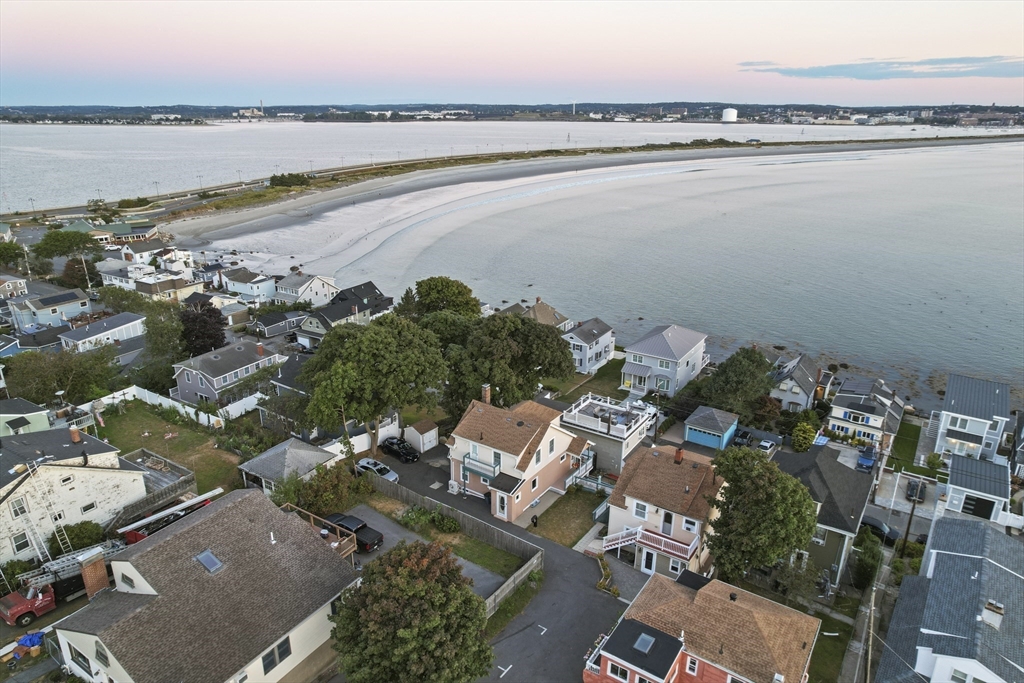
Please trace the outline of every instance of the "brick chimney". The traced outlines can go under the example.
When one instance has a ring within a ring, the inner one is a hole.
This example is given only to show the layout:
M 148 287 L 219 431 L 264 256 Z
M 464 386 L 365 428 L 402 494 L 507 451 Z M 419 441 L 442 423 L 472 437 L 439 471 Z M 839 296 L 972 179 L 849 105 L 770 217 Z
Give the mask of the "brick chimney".
M 81 442 L 81 438 L 79 430 L 76 426 L 70 426 L 69 430 L 71 442 L 76 444 Z
M 676 450 L 675 460 L 674 458 L 675 464 L 680 464 L 684 461 L 685 457 L 685 453 L 684 449 L 680 448 Z
M 482 387 L 481 400 L 486 404 L 491 404 L 491 388 L 490 384 L 483 384 Z
M 97 548 L 87 556 L 79 558 L 82 568 L 81 574 L 84 581 L 87 594 L 90 600 L 99 592 L 109 587 L 109 580 L 102 550 Z
M 257 355 L 261 357 L 264 355 L 264 348 L 262 342 L 258 342 L 256 347 Z
M 538 305 L 541 301 L 541 297 L 537 296 L 536 298 L 536 302 Z
M 358 309 L 356 305 L 352 305 L 354 306 L 351 306 L 351 311 L 352 315 L 356 315 L 358 313 Z

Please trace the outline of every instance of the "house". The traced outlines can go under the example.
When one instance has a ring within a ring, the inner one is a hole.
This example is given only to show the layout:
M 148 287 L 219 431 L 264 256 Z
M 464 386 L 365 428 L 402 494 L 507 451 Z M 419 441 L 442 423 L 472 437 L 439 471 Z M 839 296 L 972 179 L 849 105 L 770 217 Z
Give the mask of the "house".
M 904 401 L 880 379 L 872 381 L 868 380 L 847 379 L 842 384 L 833 399 L 827 422 L 829 430 L 869 441 L 878 446 L 884 454 L 889 452 L 903 417 L 905 406 Z
M 562 426 L 577 436 L 587 439 L 596 458 L 595 467 L 603 471 L 616 474 L 622 470 L 624 462 L 641 444 L 644 438 L 655 431 L 658 413 L 655 408 L 640 401 L 621 401 L 588 393 L 562 412 L 561 421 Z
M 111 563 L 115 586 L 96 593 L 89 604 L 54 627 L 63 657 L 71 673 L 90 681 L 111 680 L 127 683 L 164 683 L 171 680 L 197 683 L 305 681 L 336 665 L 331 636 L 333 603 L 359 577 L 352 566 L 320 538 L 316 530 L 296 515 L 281 511 L 259 491 L 241 490 L 232 492 L 113 556 Z
M 783 410 L 798 412 L 813 408 L 816 400 L 824 400 L 828 397 L 833 379 L 832 373 L 823 370 L 811 362 L 804 353 L 794 359 L 777 367 L 773 373 L 774 386 L 769 395 L 778 401 Z
M 541 324 L 552 326 L 564 333 L 573 328 L 573 321 L 559 312 L 547 303 L 542 301 L 541 297 L 537 297 L 534 305 L 524 307 L 520 302 L 512 305 L 499 312 L 506 314 L 514 314 L 529 318 Z
M 670 447 L 644 448 L 638 450 L 627 462 L 608 501 L 608 533 L 602 542 L 605 553 L 614 550 L 620 557 L 623 550 L 632 551 L 634 567 L 647 574 L 659 573 L 676 579 L 684 569 L 703 574 L 711 570 L 711 559 L 705 543 L 709 530 L 718 514 L 709 502 L 718 496 L 725 482 L 716 477 L 710 458 Z
M 138 241 L 132 241 L 123 245 L 120 252 L 122 259 L 127 262 L 155 265 L 153 262 L 157 260 L 157 255 L 161 252 L 167 249 L 167 245 L 159 239 L 149 239 Z
M 248 323 L 251 319 L 248 307 L 241 303 L 231 303 L 220 308 L 221 313 L 224 317 L 227 326 L 231 327 Z
M 155 301 L 168 300 L 180 303 L 193 293 L 202 292 L 205 288 L 205 283 L 201 281 L 190 281 L 176 275 L 156 274 L 139 278 L 135 282 L 135 291 Z
M 91 304 L 87 295 L 78 288 L 42 297 L 28 295 L 8 300 L 9 309 L 14 329 L 22 334 L 29 333 L 43 327 L 56 327 L 61 325 L 83 313 L 92 313 Z
M 50 429 L 47 409 L 32 403 L 22 398 L 17 397 L 0 401 L 0 437 L 42 431 Z
M 123 374 L 146 361 L 146 357 L 142 355 L 146 349 L 146 336 L 138 336 L 119 343 L 114 346 L 114 362 L 123 369 L 119 372 Z
M 303 273 L 300 271 L 286 276 L 277 283 L 273 303 L 278 304 L 290 305 L 300 302 L 310 302 L 314 308 L 328 305 L 340 290 L 336 285 L 333 278 Z
M 1007 463 L 998 463 L 955 454 L 950 457 L 945 511 L 960 513 L 995 522 L 1001 526 L 1010 526 L 1009 520 L 1011 489 L 1010 469 Z
M 584 664 L 583 683 L 652 683 L 663 681 L 722 683 L 802 683 L 806 678 L 820 623 L 818 619 L 718 580 L 710 580 L 692 572 L 685 572 L 676 580 L 657 574 L 651 576 L 609 635 L 602 637 Z
M 284 362 L 276 365 L 276 375 L 270 379 L 277 397 L 287 397 L 292 396 L 298 398 L 308 396 L 307 387 L 299 380 L 299 376 L 305 363 L 313 356 L 306 354 L 293 354 L 286 358 Z M 273 405 L 263 402 L 256 406 L 259 412 L 261 425 L 274 428 L 284 425 L 290 433 L 305 440 L 310 440 L 316 437 L 317 429 L 308 430 L 297 424 L 294 415 L 281 414 L 292 410 L 283 407 L 277 402 Z
M 173 365 L 176 386 L 170 392 L 172 398 L 191 404 L 208 401 L 222 406 L 247 396 L 253 392 L 238 394 L 235 385 L 259 369 L 285 362 L 285 357 L 274 353 L 266 353 L 262 343 L 240 341 Z
M 700 406 L 684 421 L 684 441 L 693 443 L 724 451 L 731 444 L 738 425 L 738 415 L 706 406 Z
M 231 327 L 249 322 L 251 318 L 248 307 L 236 296 L 214 292 L 210 293 L 194 292 L 187 297 L 182 303 L 189 306 L 198 307 L 209 305 L 219 310 L 224 317 L 227 326 Z
M 218 276 L 219 285 L 226 290 L 237 294 L 241 300 L 250 305 L 258 306 L 264 303 L 270 303 L 274 298 L 276 291 L 276 282 L 273 277 L 255 273 L 244 267 L 228 271 L 221 271 Z
M 921 574 L 904 576 L 874 679 L 877 683 L 957 682 L 962 683 L 1010 683 L 1021 680 L 1024 663 L 1024 540 L 1019 536 L 1011 536 L 981 521 L 939 517 L 933 524 L 921 565 Z
M 503 521 L 513 522 L 530 508 L 531 504 L 549 491 L 561 494 L 578 478 L 588 473 L 594 464 L 587 438 L 576 436 L 559 425 L 560 412 L 531 401 L 525 401 L 507 409 L 490 405 L 490 385 L 484 385 L 482 401 L 473 401 L 463 415 L 448 441 L 451 470 L 450 490 L 489 500 L 492 515 Z
M 424 419 L 417 422 L 412 425 L 405 428 L 403 434 L 406 441 L 419 453 L 424 453 L 438 445 L 438 426 L 432 421 L 428 419 Z
M 620 388 L 642 396 L 652 390 L 672 397 L 691 380 L 697 377 L 700 372 L 709 362 L 709 357 L 705 352 L 707 335 L 675 325 L 663 325 L 655 328 L 625 349 L 625 363 L 622 370 L 622 383 Z
M 935 439 L 934 451 L 948 457 L 952 454 L 966 455 L 991 459 L 999 458 L 996 453 L 1010 418 L 1009 399 L 1010 388 L 1007 384 L 973 378 L 956 374 L 949 374 L 947 382 L 942 411 L 932 411 L 925 433 L 926 437 Z
M 350 301 L 333 303 L 325 307 L 311 312 L 296 332 L 298 344 L 310 349 L 316 348 L 329 330 L 336 326 L 347 323 L 368 324 L 373 317 L 374 307 L 372 303 L 364 303 L 360 300 L 354 303 Z
M 117 456 L 118 449 L 75 428 L 62 428 L 5 436 L 0 445 L 0 456 L 4 465 L 0 470 L 0 564 L 13 559 L 48 561 L 45 543 L 55 532 L 55 524 L 75 524 L 86 520 L 106 525 L 127 506 L 146 500 L 148 496 L 170 486 L 180 478 L 175 472 L 191 473 L 177 466 L 175 471 L 161 463 L 159 470 Z
M 59 351 L 62 345 L 60 335 L 71 329 L 70 325 L 65 324 L 57 327 L 47 328 L 42 328 L 30 333 L 19 335 L 15 338 L 21 351 Z
M 100 275 L 103 286 L 114 286 L 131 291 L 136 291 L 135 281 L 145 277 L 157 275 L 157 268 L 146 263 L 133 263 L 115 259 L 106 259 L 95 264 Z M 173 276 L 165 275 L 169 279 L 173 279 Z
M 127 312 L 123 312 L 107 318 L 79 327 L 64 332 L 59 335 L 64 349 L 82 352 L 97 348 L 109 344 L 116 344 L 145 334 L 145 316 Z
M 806 553 L 819 569 L 826 571 L 832 584 L 837 584 L 845 569 L 873 484 L 872 473 L 859 471 L 840 462 L 838 450 L 827 446 L 813 446 L 805 453 L 778 451 L 771 457 L 781 471 L 797 479 L 806 486 L 817 509 L 817 522 L 814 534 Z
M 613 357 L 615 340 L 614 331 L 611 327 L 598 318 L 593 318 L 584 322 L 579 323 L 561 336 L 569 343 L 574 360 L 575 372 L 585 374 L 593 374 Z
M 107 229 L 107 225 L 94 225 L 83 219 L 79 219 L 59 229 L 66 232 L 79 232 L 87 234 L 94 238 L 101 245 L 112 244 L 114 235 L 112 230 Z
M 286 312 L 272 312 L 260 316 L 248 326 L 252 333 L 265 338 L 269 338 L 296 331 L 310 314 L 302 311 L 288 311 Z
M 18 338 L 7 335 L 0 334 L 0 358 L 11 356 L 16 354 L 22 350 L 19 345 Z
M 258 488 L 268 495 L 274 492 L 277 486 L 293 475 L 304 481 L 309 479 L 315 472 L 318 466 L 330 467 L 340 460 L 344 459 L 344 455 L 332 453 L 318 447 L 295 438 L 291 438 L 276 445 L 238 466 L 244 486 L 248 488 Z
M 159 268 L 168 272 L 177 274 L 188 280 L 194 280 L 193 272 L 194 261 L 192 252 L 188 250 L 165 246 L 162 250 L 158 251 L 155 256 Z
M 16 278 L 8 276 L 2 276 L 0 279 L 0 298 L 7 299 L 19 296 L 24 296 L 28 294 L 26 280 L 21 278 Z
M 198 268 L 194 269 L 194 277 L 209 283 L 213 283 L 219 281 L 219 274 L 226 269 L 222 263 L 216 262 L 214 263 L 208 263 Z
M 340 290 L 333 298 L 332 303 L 357 307 L 359 315 L 356 319 L 349 321 L 364 324 L 373 319 L 389 312 L 393 309 L 393 298 L 385 296 L 371 280 L 358 285 Z
M 0 242 L 15 242 L 16 238 L 13 234 L 12 230 L 11 225 L 5 222 L 0 222 Z

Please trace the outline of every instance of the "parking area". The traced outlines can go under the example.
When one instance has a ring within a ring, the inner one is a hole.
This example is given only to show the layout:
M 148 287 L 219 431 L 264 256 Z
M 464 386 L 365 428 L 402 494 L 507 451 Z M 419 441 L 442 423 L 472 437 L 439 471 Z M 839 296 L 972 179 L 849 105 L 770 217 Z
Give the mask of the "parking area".
M 368 526 L 381 532 L 385 538 L 382 547 L 374 552 L 356 555 L 356 560 L 364 565 L 372 561 L 404 540 L 408 542 L 417 541 L 426 541 L 422 537 L 366 505 L 359 505 L 345 513 L 362 519 Z M 473 592 L 486 598 L 505 582 L 505 578 L 480 566 L 457 557 L 457 561 L 461 565 L 463 575 L 473 580 Z
M 909 482 L 919 480 L 918 476 L 901 473 L 883 471 L 875 495 L 875 505 L 896 512 L 909 514 L 913 505 L 912 500 L 908 499 L 907 488 Z M 936 497 L 942 493 L 936 489 L 944 489 L 943 485 L 937 485 L 930 480 L 925 480 L 926 485 L 923 500 L 919 500 L 914 513 L 916 517 L 932 519 L 936 505 Z

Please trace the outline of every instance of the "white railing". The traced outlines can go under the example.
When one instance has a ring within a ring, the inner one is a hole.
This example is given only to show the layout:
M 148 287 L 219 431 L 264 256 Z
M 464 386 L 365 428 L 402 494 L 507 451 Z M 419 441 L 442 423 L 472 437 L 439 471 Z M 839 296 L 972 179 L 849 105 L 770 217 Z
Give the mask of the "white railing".
M 699 537 L 695 536 L 689 544 L 682 543 L 662 534 L 643 528 L 629 529 L 607 536 L 603 540 L 603 550 L 606 551 L 618 548 L 632 543 L 684 559 L 689 560 L 699 545 Z
M 471 453 L 467 453 L 463 456 L 464 466 L 468 469 L 489 478 L 494 478 L 500 473 L 500 465 L 496 465 L 492 462 L 477 459 L 472 457 Z
M 707 366 L 710 362 L 710 356 L 707 354 L 703 354 L 701 358 L 701 363 L 700 367 L 698 371 L 702 369 Z
M 604 537 L 603 542 L 603 550 L 606 551 L 618 548 L 636 542 L 638 536 L 641 529 L 626 529 L 626 530 Z
M 997 520 L 997 523 L 1001 526 L 1010 527 L 1020 529 L 1024 529 L 1024 516 L 1011 513 L 1005 511 L 1001 511 Z
M 598 661 L 601 655 L 604 646 L 608 640 L 610 636 L 602 634 L 595 643 L 594 647 L 587 655 L 585 663 L 585 669 L 590 672 L 600 674 L 601 670 Z

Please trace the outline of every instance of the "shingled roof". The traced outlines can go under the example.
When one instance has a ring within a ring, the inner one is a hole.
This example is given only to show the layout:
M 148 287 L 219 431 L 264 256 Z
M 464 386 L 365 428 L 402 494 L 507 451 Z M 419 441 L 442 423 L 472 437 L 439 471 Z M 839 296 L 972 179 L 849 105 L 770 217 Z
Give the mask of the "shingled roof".
M 700 406 L 685 420 L 685 424 L 694 428 L 723 435 L 734 425 L 738 422 L 739 417 L 738 415 L 706 406 Z
M 521 456 L 516 469 L 525 470 L 536 446 L 543 437 L 552 421 L 560 420 L 561 412 L 532 401 L 525 401 L 508 410 L 474 400 L 467 409 L 452 434 L 470 441 L 481 444 L 502 452 Z
M 291 438 L 278 444 L 240 465 L 239 469 L 259 477 L 265 480 L 282 481 L 292 474 L 302 477 L 315 470 L 317 466 L 335 458 L 335 454 L 295 438 Z
M 691 350 L 699 345 L 706 339 L 707 335 L 676 325 L 663 325 L 654 328 L 643 337 L 625 348 L 627 354 L 649 355 L 654 357 L 679 361 L 685 357 Z
M 776 452 L 773 459 L 782 471 L 798 479 L 809 489 L 812 499 L 820 505 L 817 520 L 819 524 L 850 534 L 857 534 L 872 483 L 872 474 L 858 471 L 839 462 L 837 450 L 828 446 L 813 446 L 807 453 Z
M 781 674 L 786 681 L 799 682 L 808 666 L 820 624 L 818 619 L 717 580 L 710 581 L 698 589 L 654 573 L 624 615 L 623 620 L 632 619 L 668 634 L 681 634 L 687 652 L 713 663 L 755 683 L 773 683 L 776 674 Z
M 725 481 L 715 476 L 711 458 L 684 451 L 682 460 L 676 463 L 676 449 L 668 447 L 651 448 L 640 447 L 628 457 L 614 489 L 608 501 L 610 505 L 625 509 L 627 496 L 670 511 L 698 520 L 705 520 L 710 510 L 707 497 L 715 498 Z
M 356 580 L 355 570 L 323 541 L 312 527 L 297 516 L 280 511 L 261 491 L 235 491 L 121 552 L 114 561 L 130 563 L 157 593 L 154 597 L 108 590 L 99 593 L 90 604 L 61 622 L 59 629 L 96 635 L 135 683 L 163 683 L 167 681 L 218 683 L 228 680 Z M 211 574 L 194 558 L 207 549 L 223 563 L 223 568 Z

